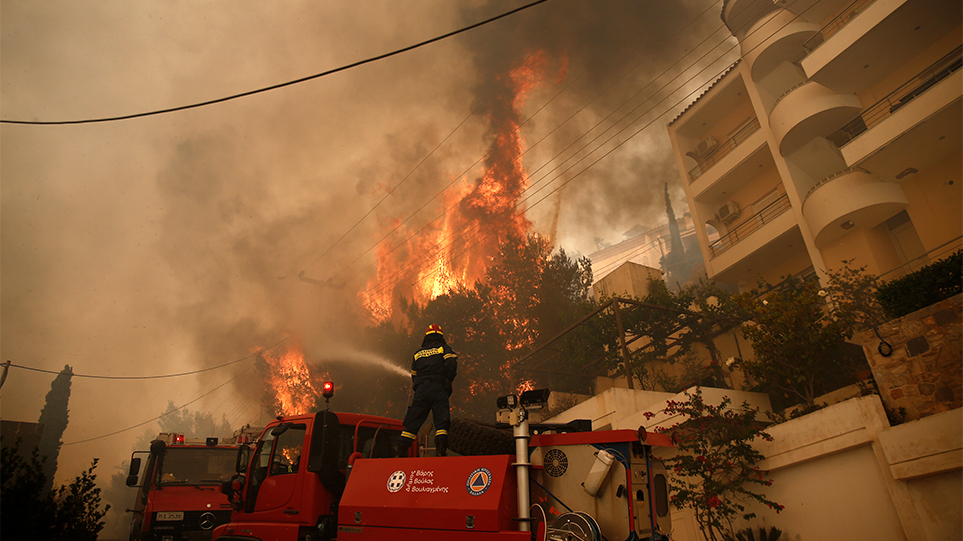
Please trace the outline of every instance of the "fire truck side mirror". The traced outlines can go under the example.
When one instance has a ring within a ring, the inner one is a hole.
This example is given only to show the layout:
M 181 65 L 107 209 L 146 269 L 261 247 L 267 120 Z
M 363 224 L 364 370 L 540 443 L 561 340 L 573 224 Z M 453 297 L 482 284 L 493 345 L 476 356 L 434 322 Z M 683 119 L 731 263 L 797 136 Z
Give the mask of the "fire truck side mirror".
M 140 469 L 141 461 L 141 457 L 135 457 L 131 459 L 129 474 L 126 480 L 126 486 L 131 487 L 137 486 L 138 478 L 138 474 Z
M 244 486 L 245 480 L 243 475 L 234 475 L 231 479 L 220 484 L 220 491 L 231 499 L 236 494 L 241 492 Z
M 227 496 L 233 510 L 238 511 L 243 510 L 243 501 L 241 496 L 244 487 L 245 479 L 243 475 L 238 474 L 233 476 L 231 480 L 223 482 L 219 487 L 221 492 Z
M 245 443 L 239 447 L 235 467 L 235 472 L 239 473 L 246 473 L 247 467 L 250 461 L 251 449 L 249 444 Z

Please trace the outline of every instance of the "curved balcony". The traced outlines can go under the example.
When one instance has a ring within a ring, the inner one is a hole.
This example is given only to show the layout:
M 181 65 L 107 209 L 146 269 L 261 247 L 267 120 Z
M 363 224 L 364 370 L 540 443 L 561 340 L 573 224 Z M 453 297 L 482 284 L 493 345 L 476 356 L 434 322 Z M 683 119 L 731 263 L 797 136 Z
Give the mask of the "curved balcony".
M 784 9 L 780 9 L 770 14 L 752 26 L 740 44 L 744 59 L 750 64 L 753 81 L 758 81 L 783 62 L 799 62 L 807 53 L 804 44 L 819 32 L 820 28 L 817 24 L 797 18 L 796 14 Z
M 853 168 L 836 174 L 820 182 L 810 190 L 803 204 L 803 213 L 813 235 L 816 247 L 821 248 L 843 236 L 854 227 L 872 228 L 908 206 L 908 201 L 899 183 L 880 181 L 861 169 Z
M 830 134 L 863 111 L 857 95 L 839 93 L 813 81 L 809 81 L 787 91 L 775 104 L 770 115 L 770 126 L 777 142 L 780 153 L 786 156 L 814 138 Z
M 770 12 L 777 9 L 774 5 L 772 0 L 724 0 L 722 12 L 722 18 L 724 23 L 729 28 L 730 32 L 740 40 L 745 36 L 750 26 Z

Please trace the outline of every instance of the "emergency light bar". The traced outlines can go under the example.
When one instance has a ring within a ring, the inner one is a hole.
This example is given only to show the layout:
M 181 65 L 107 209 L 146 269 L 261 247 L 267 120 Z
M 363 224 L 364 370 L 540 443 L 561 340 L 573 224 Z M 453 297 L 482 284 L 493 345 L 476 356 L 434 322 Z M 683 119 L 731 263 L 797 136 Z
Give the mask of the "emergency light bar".
M 185 438 L 183 433 L 159 433 L 158 439 L 162 441 L 167 444 L 185 444 Z

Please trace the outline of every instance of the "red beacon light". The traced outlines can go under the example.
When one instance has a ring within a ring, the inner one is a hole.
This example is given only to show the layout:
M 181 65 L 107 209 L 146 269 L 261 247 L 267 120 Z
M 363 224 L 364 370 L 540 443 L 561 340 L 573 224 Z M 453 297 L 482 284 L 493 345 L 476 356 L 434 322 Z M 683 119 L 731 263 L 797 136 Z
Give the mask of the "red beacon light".
M 181 445 L 185 443 L 185 439 L 184 434 L 176 433 L 174 434 L 173 435 L 173 439 L 172 443 L 175 444 L 181 444 Z
M 329 381 L 324 381 L 322 388 L 322 396 L 325 398 L 326 410 L 329 409 L 329 402 L 331 398 L 334 394 L 334 386 L 333 382 Z

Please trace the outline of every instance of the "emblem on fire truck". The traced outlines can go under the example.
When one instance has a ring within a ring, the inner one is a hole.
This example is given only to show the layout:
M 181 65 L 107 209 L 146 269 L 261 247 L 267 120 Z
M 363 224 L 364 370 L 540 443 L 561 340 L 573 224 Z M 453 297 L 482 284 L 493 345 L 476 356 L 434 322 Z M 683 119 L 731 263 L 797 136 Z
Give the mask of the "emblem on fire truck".
M 483 466 L 474 470 L 468 477 L 466 484 L 466 488 L 469 494 L 473 496 L 479 496 L 485 493 L 491 485 L 492 481 L 492 472 Z
M 404 487 L 406 480 L 406 473 L 400 470 L 395 472 L 388 478 L 387 485 L 387 489 L 392 493 L 400 491 Z

